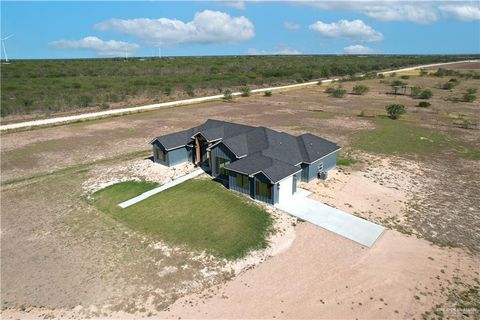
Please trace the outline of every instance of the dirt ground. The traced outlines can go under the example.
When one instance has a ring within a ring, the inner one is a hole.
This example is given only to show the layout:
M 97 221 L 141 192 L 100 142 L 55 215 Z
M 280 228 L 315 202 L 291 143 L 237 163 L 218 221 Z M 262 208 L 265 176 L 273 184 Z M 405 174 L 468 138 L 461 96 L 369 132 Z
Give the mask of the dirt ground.
M 443 133 L 453 140 L 480 148 L 480 129 L 461 129 L 455 123 L 460 117 L 480 121 L 479 102 L 450 104 L 445 98 L 457 95 L 471 87 L 480 87 L 480 80 L 463 81 L 452 91 L 437 89 L 448 78 L 412 77 L 407 82 L 431 88 L 434 94 L 429 109 L 414 108 L 418 101 L 409 97 L 388 95 L 389 85 L 378 79 L 361 81 L 372 88 L 366 96 L 348 95 L 340 100 L 328 97 L 321 86 L 275 94 L 269 98 L 260 96 L 238 99 L 231 103 L 215 102 L 68 125 L 1 135 L 1 289 L 2 318 L 134 318 L 151 316 L 158 318 L 417 318 L 441 312 L 453 318 L 461 318 L 460 309 L 455 307 L 453 296 L 480 284 L 480 210 L 479 193 L 480 168 L 478 161 L 462 159 L 452 149 L 427 157 L 370 154 L 355 149 L 354 141 L 361 132 L 378 128 L 373 118 L 357 116 L 363 111 L 370 116 L 384 114 L 384 106 L 393 101 L 404 104 L 409 108 L 404 120 L 413 125 Z M 235 270 L 244 270 L 234 277 L 226 261 L 154 242 L 119 225 L 88 204 L 88 193 L 125 176 L 166 181 L 178 173 L 150 166 L 147 161 L 150 140 L 155 136 L 196 125 L 210 118 L 267 126 L 294 134 L 309 132 L 338 142 L 358 163 L 335 169 L 326 182 L 313 182 L 303 186 L 314 192 L 311 197 L 389 227 L 372 248 L 368 249 L 307 223 L 297 223 L 293 220 L 278 220 L 277 229 L 282 231 L 267 253 L 259 253 Z M 346 82 L 342 85 L 350 91 L 355 83 Z

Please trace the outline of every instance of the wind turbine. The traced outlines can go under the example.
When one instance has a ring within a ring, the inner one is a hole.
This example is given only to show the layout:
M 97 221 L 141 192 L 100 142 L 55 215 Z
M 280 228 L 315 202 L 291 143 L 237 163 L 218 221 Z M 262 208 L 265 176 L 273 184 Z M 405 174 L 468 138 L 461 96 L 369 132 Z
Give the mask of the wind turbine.
M 5 63 L 8 63 L 8 58 L 5 45 L 5 41 L 13 36 L 13 34 L 10 35 L 2 39 L 1 38 L 1 42 L 3 49 L 5 59 Z

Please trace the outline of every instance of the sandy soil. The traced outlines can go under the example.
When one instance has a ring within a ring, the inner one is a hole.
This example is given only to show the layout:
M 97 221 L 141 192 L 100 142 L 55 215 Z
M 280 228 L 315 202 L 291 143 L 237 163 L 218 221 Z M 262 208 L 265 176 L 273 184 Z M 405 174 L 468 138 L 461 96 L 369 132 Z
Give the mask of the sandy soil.
M 419 318 L 421 314 L 436 304 L 445 302 L 442 293 L 450 286 L 449 282 L 454 276 L 461 277 L 479 270 L 480 258 L 467 255 L 460 250 L 444 250 L 431 245 L 426 241 L 406 236 L 394 231 L 386 231 L 371 249 L 366 249 L 346 239 L 340 238 L 332 233 L 307 223 L 302 223 L 297 229 L 297 237 L 292 247 L 286 252 L 267 261 L 253 270 L 250 270 L 224 285 L 211 298 L 205 295 L 192 295 L 181 299 L 171 306 L 169 312 L 161 313 L 159 317 L 174 318 L 280 318 L 351 319 L 356 318 L 373 319 L 406 319 Z

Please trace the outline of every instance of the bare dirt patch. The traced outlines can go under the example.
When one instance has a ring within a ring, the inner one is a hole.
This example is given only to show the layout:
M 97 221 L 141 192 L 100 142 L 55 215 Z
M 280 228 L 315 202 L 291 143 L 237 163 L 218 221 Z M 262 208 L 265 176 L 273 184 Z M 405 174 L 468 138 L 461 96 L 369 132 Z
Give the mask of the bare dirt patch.
M 248 271 L 214 291 L 206 291 L 199 295 L 191 295 L 177 301 L 168 312 L 161 313 L 159 317 L 170 318 L 282 318 L 327 318 L 334 319 L 369 318 L 386 319 L 421 318 L 422 313 L 441 303 L 445 303 L 448 289 L 454 287 L 454 277 L 459 277 L 469 283 L 475 283 L 472 275 L 478 270 L 479 258 L 470 256 L 459 250 L 447 250 L 432 246 L 427 242 L 392 231 L 385 232 L 372 249 L 366 249 L 350 241 L 307 223 L 302 223 L 297 229 L 297 236 L 292 247 L 287 251 Z

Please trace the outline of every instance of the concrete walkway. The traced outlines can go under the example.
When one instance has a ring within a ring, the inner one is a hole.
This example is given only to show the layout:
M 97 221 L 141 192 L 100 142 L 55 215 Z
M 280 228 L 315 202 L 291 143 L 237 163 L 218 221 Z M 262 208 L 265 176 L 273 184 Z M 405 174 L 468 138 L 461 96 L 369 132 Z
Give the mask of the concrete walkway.
M 371 247 L 384 230 L 383 226 L 371 222 L 334 208 L 306 197 L 304 191 L 291 197 L 285 201 L 274 206 L 292 215 L 314 224 L 367 247 Z
M 165 184 L 161 186 L 146 192 L 138 196 L 121 203 L 118 206 L 122 208 L 125 208 L 144 200 L 154 195 L 181 183 L 198 176 L 205 172 L 201 169 L 198 169 L 188 174 L 178 178 Z

